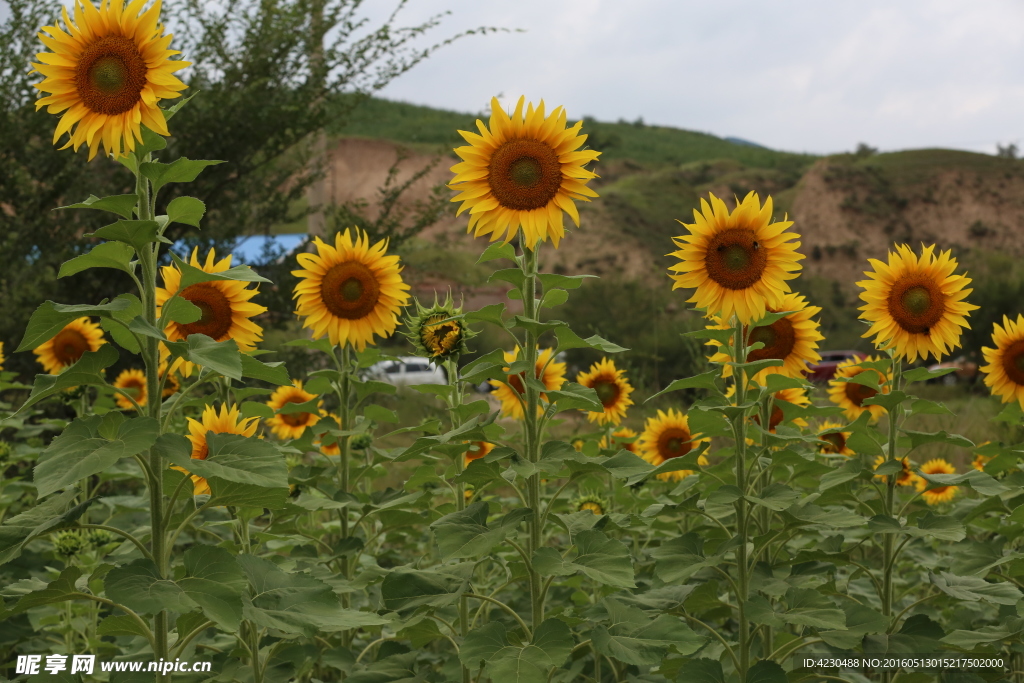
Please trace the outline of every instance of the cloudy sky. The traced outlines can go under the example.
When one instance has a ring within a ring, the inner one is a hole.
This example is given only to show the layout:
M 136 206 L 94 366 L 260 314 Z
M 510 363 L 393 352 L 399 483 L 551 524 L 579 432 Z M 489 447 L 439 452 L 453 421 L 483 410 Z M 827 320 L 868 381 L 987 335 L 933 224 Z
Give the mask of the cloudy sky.
M 1024 1 L 1012 0 L 775 0 L 410 0 L 399 21 L 409 26 L 444 10 L 452 12 L 430 36 L 430 43 L 477 26 L 497 26 L 521 31 L 465 38 L 442 50 L 388 87 L 384 97 L 468 112 L 480 112 L 494 94 L 511 103 L 520 95 L 566 105 L 570 117 L 594 116 L 602 120 L 634 120 L 744 138 L 776 149 L 822 153 L 852 150 L 860 141 L 885 150 L 930 147 L 947 147 L 994 153 L 997 145 L 1024 141 Z M 395 6 L 395 0 L 366 0 L 364 6 L 370 17 L 380 20 Z M 0 20 L 7 12 L 0 0 Z
M 571 117 L 591 115 L 601 120 L 636 120 L 744 138 L 776 149 L 822 153 L 850 150 L 862 141 L 885 150 L 930 147 L 948 147 L 994 153 L 997 144 L 1020 143 L 1024 135 L 1024 4 L 1018 0 L 779 0 L 628 0 L 412 0 L 402 15 L 408 23 L 448 9 L 451 13 L 435 37 L 486 24 L 525 31 L 464 39 L 440 52 L 387 88 L 385 97 L 464 111 L 480 111 L 492 95 L 503 94 L 505 103 L 521 95 L 566 105 Z M 393 4 L 390 0 L 370 0 L 367 5 L 374 15 Z

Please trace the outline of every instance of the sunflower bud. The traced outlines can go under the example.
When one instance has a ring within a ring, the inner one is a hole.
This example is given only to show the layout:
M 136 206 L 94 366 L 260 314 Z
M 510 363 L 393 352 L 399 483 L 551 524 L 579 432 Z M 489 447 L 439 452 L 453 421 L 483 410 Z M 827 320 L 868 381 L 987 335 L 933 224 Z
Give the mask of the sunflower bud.
M 11 452 L 11 447 L 9 443 L 5 441 L 0 440 L 0 463 L 4 463 L 7 459 Z
M 425 308 L 415 299 L 416 314 L 407 317 L 404 323 L 407 330 L 404 334 L 414 346 L 418 353 L 434 360 L 444 360 L 466 352 L 465 342 L 475 334 L 466 327 L 463 317 L 462 307 L 455 307 L 450 292 L 443 304 L 438 304 L 436 297 L 433 307 Z
M 88 541 L 91 546 L 95 548 L 101 547 L 117 540 L 117 537 L 113 534 L 103 529 L 93 529 L 89 531 L 88 537 Z
M 608 501 L 597 493 L 590 493 L 581 495 L 570 503 L 577 512 L 589 511 L 596 515 L 604 515 L 608 507 Z
M 351 444 L 352 449 L 357 450 L 364 450 L 369 448 L 372 444 L 372 436 L 368 434 L 361 434 L 352 437 Z
M 61 531 L 54 537 L 53 541 L 55 549 L 59 554 L 68 557 L 73 557 L 86 549 L 86 541 L 78 531 L 74 530 Z

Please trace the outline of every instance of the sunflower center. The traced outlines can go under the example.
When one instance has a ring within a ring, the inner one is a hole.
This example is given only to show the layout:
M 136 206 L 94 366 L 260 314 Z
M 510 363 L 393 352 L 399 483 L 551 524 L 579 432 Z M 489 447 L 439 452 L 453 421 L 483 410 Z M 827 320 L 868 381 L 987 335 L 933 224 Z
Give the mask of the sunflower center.
M 767 250 L 760 244 L 754 231 L 748 228 L 729 228 L 715 235 L 708 244 L 705 264 L 709 277 L 723 288 L 736 290 L 746 289 L 760 280 L 767 265 Z
M 90 349 L 88 341 L 78 330 L 67 329 L 62 331 L 54 338 L 52 346 L 55 356 L 60 363 L 64 366 L 68 366 L 78 361 L 84 353 Z
M 198 283 L 185 288 L 179 295 L 199 308 L 202 316 L 194 322 L 185 324 L 178 323 L 178 328 L 184 338 L 194 334 L 202 334 L 210 337 L 216 341 L 225 341 L 232 326 L 233 311 L 230 302 L 222 291 L 211 283 Z
M 148 68 L 144 59 L 133 40 L 119 35 L 108 35 L 87 46 L 80 56 L 75 75 L 75 86 L 83 104 L 93 112 L 109 115 L 121 114 L 132 109 L 141 101 L 141 92 L 146 85 Z
M 760 342 L 764 344 L 764 348 L 752 351 L 747 355 L 747 362 L 753 362 L 768 359 L 777 359 L 784 360 L 790 356 L 794 349 L 796 340 L 795 330 L 789 318 L 783 318 L 769 325 L 756 327 L 749 334 L 749 344 Z
M 822 449 L 827 453 L 841 453 L 845 448 L 846 444 L 846 440 L 844 436 L 841 432 L 832 432 L 822 435 L 820 438 L 828 444 Z
M 488 168 L 488 180 L 492 193 L 503 208 L 526 211 L 544 207 L 557 195 L 562 183 L 561 164 L 555 151 L 547 143 L 534 139 L 519 139 L 506 142 L 493 153 Z
M 1010 380 L 1017 385 L 1024 385 L 1024 340 L 1017 340 L 1004 350 L 1003 355 L 1003 368 Z
M 281 414 L 280 417 L 284 423 L 292 427 L 298 427 L 307 425 L 310 418 L 310 413 L 304 412 L 297 413 Z M 301 403 L 305 402 L 301 397 L 289 398 L 285 403 Z
M 659 455 L 666 460 L 687 454 L 692 449 L 691 436 L 685 429 L 677 428 L 668 428 L 659 438 L 657 444 L 657 450 Z
M 523 381 L 522 374 L 508 376 L 507 380 L 509 385 L 521 396 L 525 396 L 525 387 Z
M 876 396 L 878 392 L 873 388 L 854 382 L 847 382 L 845 389 L 846 396 L 858 408 L 862 407 L 863 401 Z
M 901 279 L 893 285 L 888 298 L 888 311 L 895 322 L 904 330 L 912 334 L 930 334 L 931 328 L 942 319 L 945 312 L 945 298 L 934 281 L 917 277 L 910 279 Z
M 606 409 L 614 406 L 620 392 L 616 382 L 605 380 L 600 380 L 592 386 L 602 404 Z
M 346 261 L 332 267 L 323 277 L 321 284 L 321 297 L 327 309 L 337 317 L 350 320 L 362 319 L 374 310 L 380 298 L 380 284 L 372 271 L 365 264 L 355 261 Z

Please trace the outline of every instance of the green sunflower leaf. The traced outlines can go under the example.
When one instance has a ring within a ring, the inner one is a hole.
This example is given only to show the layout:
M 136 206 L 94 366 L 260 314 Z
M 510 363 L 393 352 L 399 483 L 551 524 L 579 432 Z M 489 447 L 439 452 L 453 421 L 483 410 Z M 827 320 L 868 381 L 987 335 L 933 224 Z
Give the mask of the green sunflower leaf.
M 53 210 L 78 209 L 91 209 L 102 210 L 114 213 L 126 219 L 131 219 L 134 209 L 138 202 L 137 194 L 125 194 L 100 198 L 92 195 L 82 202 L 70 205 L 58 207 Z
M 655 398 L 668 393 L 685 389 L 695 389 L 699 388 L 716 390 L 718 389 L 716 381 L 720 373 L 716 369 L 693 377 L 674 380 L 664 389 L 648 398 L 645 402 L 646 404 Z
M 270 283 L 267 279 L 259 275 L 248 266 L 243 265 L 235 266 L 226 270 L 214 273 L 209 273 L 186 262 L 173 252 L 169 252 L 175 264 L 181 272 L 180 291 L 194 284 L 215 281 L 255 282 Z
M 147 162 L 139 164 L 139 170 L 151 183 L 154 197 L 164 185 L 171 183 L 185 183 L 194 181 L 206 167 L 223 163 L 223 161 L 201 160 L 191 160 L 183 156 L 168 164 L 157 162 Z
M 100 228 L 93 233 L 85 235 L 88 237 L 97 237 L 107 240 L 120 242 L 131 246 L 137 253 L 141 253 L 143 249 L 153 242 L 169 242 L 159 235 L 159 223 L 149 220 L 123 220 Z
M 57 277 L 62 278 L 74 275 L 91 268 L 108 268 L 120 270 L 127 273 L 133 273 L 134 269 L 130 266 L 135 253 L 129 245 L 119 242 L 113 241 L 100 243 L 88 252 L 64 262 L 61 266 Z
M 87 304 L 79 305 L 65 305 L 47 301 L 40 305 L 33 313 L 28 322 L 24 336 L 15 352 L 20 352 L 33 349 L 57 335 L 67 324 L 81 317 L 111 317 L 116 313 L 127 309 L 132 305 L 128 299 L 116 298 L 114 300 L 96 305 Z
M 188 196 L 181 196 L 173 199 L 167 206 L 167 216 L 169 222 L 175 222 L 198 227 L 206 209 L 205 203 L 196 198 Z
M 231 379 L 240 380 L 242 376 L 242 363 L 237 343 L 232 339 L 228 339 L 222 342 L 217 342 L 205 335 L 196 333 L 189 335 L 185 341 L 165 342 L 166 347 L 170 350 L 173 356 L 179 357 L 211 370 Z
M 30 395 L 17 411 L 5 419 L 11 419 L 20 414 L 36 403 L 66 389 L 91 385 L 106 386 L 107 383 L 101 372 L 115 363 L 119 356 L 111 344 L 104 344 L 95 352 L 88 351 L 74 364 L 58 375 L 48 375 L 40 374 L 36 376 Z

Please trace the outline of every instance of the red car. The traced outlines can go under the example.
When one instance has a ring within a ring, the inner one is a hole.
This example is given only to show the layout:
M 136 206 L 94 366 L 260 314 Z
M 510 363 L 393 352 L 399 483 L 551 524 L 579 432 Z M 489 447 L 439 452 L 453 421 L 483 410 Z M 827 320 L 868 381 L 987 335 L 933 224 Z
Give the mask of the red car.
M 808 379 L 814 382 L 826 382 L 833 378 L 837 367 L 841 362 L 854 357 L 858 360 L 868 357 L 865 353 L 854 350 L 835 350 L 833 351 L 820 351 L 821 360 L 819 363 L 809 365 L 808 370 Z

